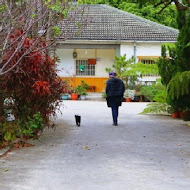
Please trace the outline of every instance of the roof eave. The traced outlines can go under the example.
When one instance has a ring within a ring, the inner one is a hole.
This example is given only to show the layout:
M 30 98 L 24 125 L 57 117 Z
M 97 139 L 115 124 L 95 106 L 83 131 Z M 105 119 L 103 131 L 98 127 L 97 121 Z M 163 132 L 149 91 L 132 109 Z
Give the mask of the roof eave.
M 95 43 L 102 44 L 100 43 L 105 44 L 115 44 L 128 43 L 132 43 L 136 42 L 141 43 L 174 43 L 177 41 L 173 40 L 170 41 L 166 40 L 168 41 L 164 40 L 67 40 L 65 41 L 60 41 L 57 43 L 62 44 L 68 44 L 66 43 L 71 44 L 71 43 L 76 44 L 84 44 L 82 43 L 89 44 L 93 44 Z

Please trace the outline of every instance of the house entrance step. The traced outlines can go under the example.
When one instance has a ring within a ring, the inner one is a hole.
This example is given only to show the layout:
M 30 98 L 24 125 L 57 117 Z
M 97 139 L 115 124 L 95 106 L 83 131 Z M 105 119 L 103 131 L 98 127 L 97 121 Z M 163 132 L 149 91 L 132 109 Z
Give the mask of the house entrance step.
M 87 99 L 87 100 L 91 100 L 95 101 L 93 100 L 98 101 L 105 101 L 105 98 L 102 97 L 102 93 L 96 93 L 98 92 L 92 93 L 93 92 L 88 92 Z

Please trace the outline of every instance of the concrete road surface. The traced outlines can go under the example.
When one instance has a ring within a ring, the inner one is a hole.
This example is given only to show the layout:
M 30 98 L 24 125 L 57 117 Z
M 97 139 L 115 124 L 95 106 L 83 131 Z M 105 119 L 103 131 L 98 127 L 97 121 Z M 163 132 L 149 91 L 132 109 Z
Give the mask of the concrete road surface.
M 137 114 L 142 111 L 147 103 L 124 103 L 120 109 L 119 126 L 112 126 L 111 110 L 106 107 L 106 102 L 92 101 L 65 101 L 62 115 L 58 114 L 56 130 L 46 130 L 39 140 L 32 142 L 36 145 L 28 148 L 14 149 L 5 157 L 0 159 L 0 190 L 190 190 L 190 129 L 184 121 L 177 119 L 173 119 L 168 116 L 161 116 L 141 115 Z M 75 113 L 81 115 L 82 119 L 81 127 L 76 127 L 74 117 Z

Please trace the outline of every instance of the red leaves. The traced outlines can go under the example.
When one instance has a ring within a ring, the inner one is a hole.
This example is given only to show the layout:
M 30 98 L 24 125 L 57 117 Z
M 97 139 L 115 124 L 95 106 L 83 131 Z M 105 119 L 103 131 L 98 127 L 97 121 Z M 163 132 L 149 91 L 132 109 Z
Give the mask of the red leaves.
M 30 46 L 30 38 L 26 38 L 24 43 L 24 47 L 27 48 L 31 47 Z
M 43 118 L 48 121 L 48 116 L 55 114 L 55 109 L 61 100 L 61 96 L 63 89 L 64 84 L 63 84 L 61 79 L 57 76 L 56 59 L 51 59 L 48 55 L 47 49 L 41 49 L 42 45 L 44 48 L 47 44 L 43 41 L 33 48 L 34 43 L 36 39 L 34 38 L 26 38 L 22 47 L 18 51 L 12 59 L 9 65 L 14 65 L 19 60 L 20 60 L 18 65 L 4 76 L 5 86 L 6 87 L 5 92 L 8 97 L 12 97 L 14 100 L 14 104 L 13 108 L 16 115 L 23 114 L 27 115 L 23 117 L 33 116 L 34 113 L 40 112 Z M 6 52 L 6 54 L 3 58 L 4 61 L 8 60 L 15 50 L 16 45 L 12 46 L 10 50 Z M 30 52 L 21 59 L 20 58 L 31 46 L 34 51 Z M 26 108 L 28 112 L 24 111 Z M 12 36 L 14 38 L 16 34 Z M 18 41 L 14 42 L 18 44 Z
M 34 93 L 37 94 L 38 92 L 38 94 L 43 96 L 44 95 L 51 94 L 50 89 L 50 87 L 49 82 L 45 81 L 36 81 L 32 87 L 35 89 Z
M 13 39 L 20 37 L 23 33 L 23 30 L 21 29 L 15 29 L 15 31 L 11 34 L 9 38 L 10 40 Z

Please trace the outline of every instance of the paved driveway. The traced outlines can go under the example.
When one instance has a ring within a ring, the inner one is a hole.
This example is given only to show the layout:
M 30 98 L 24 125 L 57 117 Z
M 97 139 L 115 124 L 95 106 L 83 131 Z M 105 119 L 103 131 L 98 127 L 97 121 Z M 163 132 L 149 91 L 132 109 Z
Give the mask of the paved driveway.
M 57 127 L 55 131 L 51 129 L 45 131 L 44 135 L 39 140 L 34 142 L 35 146 L 28 148 L 16 149 L 11 152 L 4 158 L 0 160 L 0 190 L 190 190 L 190 129 L 185 122 L 165 116 L 150 116 L 137 114 L 146 106 L 146 103 L 124 103 L 120 110 L 119 126 L 112 126 L 111 110 L 106 107 L 106 102 L 80 101 L 65 101 L 65 107 L 62 115 L 58 114 Z M 78 114 L 82 116 L 82 123 L 81 127 L 76 127 L 74 119 L 74 114 Z

